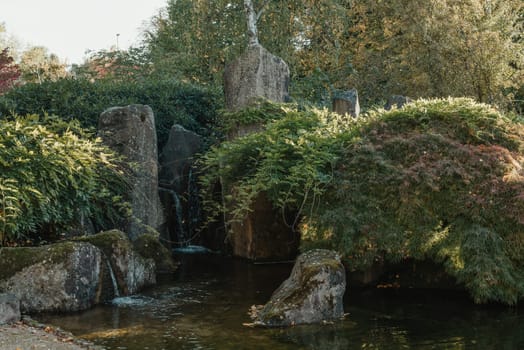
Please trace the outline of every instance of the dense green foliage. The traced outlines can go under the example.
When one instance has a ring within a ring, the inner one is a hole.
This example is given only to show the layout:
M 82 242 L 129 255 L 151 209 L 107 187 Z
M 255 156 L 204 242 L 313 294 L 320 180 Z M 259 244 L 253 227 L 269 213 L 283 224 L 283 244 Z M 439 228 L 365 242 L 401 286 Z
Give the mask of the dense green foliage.
M 171 80 L 157 81 L 153 80 L 137 81 L 121 81 L 99 80 L 92 82 L 82 79 L 61 79 L 57 81 L 45 81 L 40 84 L 26 84 L 11 90 L 6 94 L 0 97 L 0 118 L 15 113 L 20 115 L 31 114 L 41 114 L 58 115 L 67 120 L 78 119 L 84 127 L 93 128 L 97 126 L 100 113 L 109 107 L 133 104 L 147 104 L 154 110 L 159 145 L 163 146 L 174 123 L 180 124 L 186 128 L 202 135 L 209 135 L 211 128 L 215 121 L 215 114 L 221 100 L 215 91 L 205 89 Z
M 524 296 L 524 175 L 524 126 L 521 121 L 504 116 L 486 105 L 478 104 L 468 99 L 418 101 L 399 110 L 373 112 L 358 122 L 353 122 L 317 111 L 282 110 L 282 118 L 268 123 L 265 130 L 224 144 L 211 150 L 204 158 L 205 169 L 203 183 L 208 189 L 217 178 L 233 189 L 231 196 L 225 198 L 225 206 L 233 218 L 241 218 L 259 193 L 265 192 L 276 208 L 300 214 L 300 226 L 304 248 L 320 245 L 341 251 L 351 269 L 364 270 L 376 261 L 397 262 L 403 259 L 430 259 L 442 265 L 446 271 L 466 287 L 477 302 L 496 301 L 513 304 Z M 215 203 L 215 210 L 220 209 L 221 203 Z M 214 197 L 209 193 L 208 201 Z
M 367 105 L 380 103 L 393 94 L 407 95 L 414 98 L 427 97 L 467 96 L 510 109 L 514 108 L 515 91 L 524 86 L 524 43 L 522 39 L 524 4 L 521 0 L 441 0 L 435 1 L 401 0 L 380 1 L 370 0 L 304 0 L 272 1 L 254 0 L 257 11 L 265 5 L 265 10 L 257 23 L 260 43 L 273 53 L 284 59 L 290 67 L 292 78 L 290 95 L 298 101 L 307 100 L 316 104 L 328 105 L 334 89 L 356 88 Z M 239 56 L 247 44 L 246 16 L 241 1 L 169 0 L 166 11 L 153 19 L 150 30 L 146 34 L 146 47 L 150 54 L 153 69 L 181 79 L 220 86 L 224 64 Z
M 68 230 L 77 227 L 90 219 L 97 229 L 117 226 L 126 213 L 126 205 L 119 196 L 128 190 L 123 171 L 118 165 L 119 161 L 112 152 L 102 145 L 100 139 L 90 140 L 84 130 L 76 122 L 65 122 L 57 118 L 40 118 L 34 114 L 23 117 L 11 117 L 0 121 L 0 245 L 24 239 L 34 240 L 54 238 Z

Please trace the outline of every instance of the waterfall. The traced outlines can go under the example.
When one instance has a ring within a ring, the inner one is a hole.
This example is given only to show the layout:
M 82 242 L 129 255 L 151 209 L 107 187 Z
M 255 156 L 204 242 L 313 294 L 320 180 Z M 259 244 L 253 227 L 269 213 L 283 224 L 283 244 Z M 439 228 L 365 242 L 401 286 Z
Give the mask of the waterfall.
M 177 244 L 182 247 L 189 245 L 189 240 L 185 231 L 183 223 L 183 208 L 180 199 L 178 195 L 175 191 L 172 191 L 172 195 L 175 209 L 176 222 L 177 238 Z
M 117 280 L 108 258 L 106 258 L 106 262 L 107 266 L 111 279 L 113 285 L 114 297 L 116 298 L 120 297 L 120 295 Z
M 201 210 L 199 196 L 199 192 L 196 179 L 193 175 L 193 170 L 192 168 L 189 170 L 188 177 L 187 191 L 188 195 L 188 209 L 187 213 L 188 217 L 188 229 L 191 234 L 193 234 L 198 231 L 201 220 Z

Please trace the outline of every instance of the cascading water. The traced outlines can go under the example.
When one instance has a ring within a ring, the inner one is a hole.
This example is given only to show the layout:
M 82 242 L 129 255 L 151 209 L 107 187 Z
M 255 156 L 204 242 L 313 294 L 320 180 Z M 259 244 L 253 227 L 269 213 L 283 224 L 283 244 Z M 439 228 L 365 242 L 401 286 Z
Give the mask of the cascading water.
M 110 263 L 109 259 L 106 258 L 106 262 L 108 270 L 112 282 L 114 297 L 115 298 L 121 297 L 120 296 L 118 285 L 116 278 L 116 277 Z
M 175 212 L 176 226 L 176 242 L 178 246 L 183 247 L 189 245 L 190 241 L 188 236 L 184 227 L 184 221 L 183 208 L 180 199 L 178 195 L 175 191 L 172 191 L 173 200 Z

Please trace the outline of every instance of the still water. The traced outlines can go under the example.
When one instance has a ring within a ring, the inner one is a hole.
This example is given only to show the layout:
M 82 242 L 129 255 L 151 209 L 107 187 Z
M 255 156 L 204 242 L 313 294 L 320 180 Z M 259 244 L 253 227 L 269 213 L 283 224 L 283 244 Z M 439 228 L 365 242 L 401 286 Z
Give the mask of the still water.
M 104 305 L 79 314 L 60 316 L 40 316 L 40 321 L 53 324 L 109 349 L 145 350 L 200 349 L 268 349 L 272 350 L 315 349 L 321 350 L 360 349 L 524 349 L 524 313 L 521 309 L 496 306 L 476 306 L 464 295 L 439 292 L 386 290 L 382 289 L 350 289 L 346 292 L 345 311 L 349 314 L 345 320 L 329 325 L 301 326 L 285 329 L 254 329 L 242 325 L 250 320 L 247 314 L 249 306 L 266 302 L 274 289 L 289 275 L 292 266 L 288 264 L 258 265 L 212 255 L 187 255 L 182 258 L 183 264 L 177 273 L 171 276 L 160 276 L 158 285 L 136 296 L 116 299 L 112 305 Z

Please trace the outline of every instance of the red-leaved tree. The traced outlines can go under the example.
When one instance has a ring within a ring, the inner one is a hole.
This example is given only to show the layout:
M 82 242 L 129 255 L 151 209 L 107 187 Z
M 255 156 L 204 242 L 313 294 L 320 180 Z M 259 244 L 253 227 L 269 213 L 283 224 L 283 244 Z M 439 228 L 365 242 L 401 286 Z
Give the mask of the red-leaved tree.
M 21 74 L 20 70 L 17 64 L 15 63 L 13 58 L 9 55 L 8 48 L 4 48 L 0 53 L 0 95 L 4 93 L 12 87 L 17 81 Z

